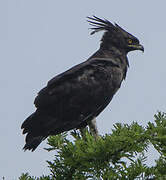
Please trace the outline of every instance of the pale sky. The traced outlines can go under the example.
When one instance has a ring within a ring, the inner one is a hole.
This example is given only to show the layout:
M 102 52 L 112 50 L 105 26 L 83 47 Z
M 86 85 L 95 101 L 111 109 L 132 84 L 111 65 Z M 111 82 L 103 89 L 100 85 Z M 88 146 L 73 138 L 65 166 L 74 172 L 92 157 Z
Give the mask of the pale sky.
M 87 16 L 95 15 L 117 23 L 138 38 L 145 49 L 144 53 L 137 51 L 128 54 L 130 65 L 126 79 L 121 88 L 115 96 L 110 104 L 97 119 L 100 134 L 110 133 L 114 123 L 118 122 L 125 123 L 130 123 L 135 120 L 140 124 L 145 125 L 149 121 L 154 122 L 153 116 L 158 110 L 165 111 L 166 90 L 165 76 L 166 78 L 166 47 L 165 43 L 166 39 L 166 23 L 165 19 L 166 15 L 165 9 L 166 5 L 166 1 L 149 1 L 141 0 L 137 1 L 129 0 L 121 1 L 105 0 L 101 1 L 87 0 L 82 1 L 74 0 L 70 1 L 42 0 L 0 0 L 0 58 L 1 62 L 0 71 L 0 81 L 1 87 L 0 100 L 0 114 L 1 118 L 0 135 L 1 148 L 0 149 L 0 178 L 5 175 L 5 180 L 17 179 L 23 173 L 29 172 L 32 176 L 38 176 L 49 173 L 47 166 L 46 160 L 53 160 L 53 153 L 49 153 L 43 149 L 46 145 L 46 140 L 41 144 L 34 153 L 22 151 L 25 136 L 23 136 L 20 127 L 22 123 L 35 109 L 33 102 L 37 93 L 52 77 L 85 60 L 99 48 L 100 40 L 102 33 L 98 33 L 90 37 L 89 25 L 86 21 Z M 156 153 L 151 149 L 149 155 L 150 163 L 153 163 Z

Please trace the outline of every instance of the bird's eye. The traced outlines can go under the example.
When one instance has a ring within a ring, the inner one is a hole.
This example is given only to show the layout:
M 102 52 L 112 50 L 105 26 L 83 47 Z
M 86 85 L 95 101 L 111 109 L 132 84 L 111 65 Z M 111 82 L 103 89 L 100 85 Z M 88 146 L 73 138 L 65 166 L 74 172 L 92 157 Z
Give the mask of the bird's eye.
M 131 44 L 132 44 L 133 40 L 132 42 L 132 39 L 128 39 L 128 43 Z

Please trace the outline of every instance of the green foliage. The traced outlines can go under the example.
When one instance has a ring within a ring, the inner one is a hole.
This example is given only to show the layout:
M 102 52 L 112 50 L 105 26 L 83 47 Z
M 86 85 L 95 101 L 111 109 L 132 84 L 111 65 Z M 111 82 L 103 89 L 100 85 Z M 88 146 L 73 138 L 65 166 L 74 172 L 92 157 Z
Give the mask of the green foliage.
M 38 178 L 36 177 L 31 176 L 33 177 L 29 176 L 29 175 L 27 172 L 26 174 L 22 174 L 20 178 L 18 179 L 21 180 L 51 180 L 52 178 L 48 176 L 42 176 Z
M 115 124 L 111 134 L 107 134 L 103 136 L 101 136 L 96 140 L 87 130 L 83 139 L 78 131 L 72 131 L 71 133 L 73 140 L 69 140 L 67 134 L 65 133 L 56 136 L 52 136 L 48 138 L 48 143 L 50 147 L 45 150 L 50 151 L 55 151 L 55 156 L 53 161 L 47 161 L 50 171 L 50 176 L 43 176 L 39 178 L 29 176 L 28 174 L 24 174 L 18 179 L 23 180 L 56 180 L 84 180 L 88 179 L 99 180 L 120 180 L 118 179 L 127 180 L 141 179 L 144 180 L 157 179 L 161 180 L 166 179 L 166 113 L 159 113 L 153 117 L 155 117 L 155 122 L 153 123 L 149 122 L 147 127 L 143 127 L 134 122 L 130 125 L 117 123 Z M 155 149 L 159 152 L 159 159 L 155 161 L 154 166 L 147 166 L 147 150 L 150 145 L 153 145 Z

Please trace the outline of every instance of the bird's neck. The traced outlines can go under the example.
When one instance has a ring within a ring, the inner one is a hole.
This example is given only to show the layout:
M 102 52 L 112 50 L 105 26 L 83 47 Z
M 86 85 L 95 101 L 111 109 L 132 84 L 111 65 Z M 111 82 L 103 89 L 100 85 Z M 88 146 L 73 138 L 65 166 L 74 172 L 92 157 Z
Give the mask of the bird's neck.
M 117 59 L 115 60 L 119 62 L 117 63 L 119 63 L 123 66 L 129 66 L 128 62 L 127 53 L 125 51 L 117 49 L 116 47 L 112 47 L 108 49 L 103 49 L 101 48 L 90 57 L 89 59 L 94 58 L 104 58 L 113 59 Z
M 125 51 L 117 49 L 118 48 L 112 47 L 109 49 L 101 49 L 101 48 L 90 57 L 89 59 L 96 58 L 103 58 L 112 59 L 116 61 L 117 61 L 117 62 L 123 70 L 124 74 L 123 80 L 124 79 L 125 79 L 128 67 L 129 67 L 129 61 L 128 63 L 127 53 Z

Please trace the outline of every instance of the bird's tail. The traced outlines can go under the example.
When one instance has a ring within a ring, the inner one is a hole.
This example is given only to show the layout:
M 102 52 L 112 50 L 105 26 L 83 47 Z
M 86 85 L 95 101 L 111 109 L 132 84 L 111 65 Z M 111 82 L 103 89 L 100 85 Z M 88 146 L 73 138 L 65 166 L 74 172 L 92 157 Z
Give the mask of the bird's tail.
M 23 148 L 25 151 L 28 150 L 34 151 L 37 147 L 47 136 L 44 136 L 43 130 L 42 127 L 42 121 L 44 117 L 39 113 L 35 112 L 27 118 L 23 123 L 21 127 L 23 130 L 23 134 L 26 134 L 27 133 L 25 140 L 26 142 L 25 146 Z
M 39 137 L 32 137 L 31 139 L 27 140 L 25 146 L 23 148 L 24 151 L 29 150 L 34 151 L 38 146 L 45 138 L 41 136 L 37 136 Z

